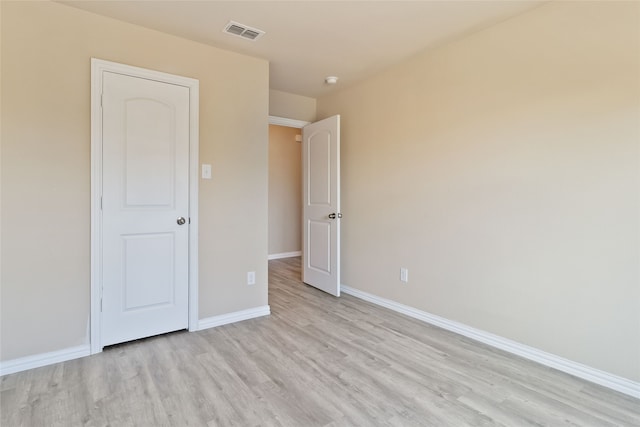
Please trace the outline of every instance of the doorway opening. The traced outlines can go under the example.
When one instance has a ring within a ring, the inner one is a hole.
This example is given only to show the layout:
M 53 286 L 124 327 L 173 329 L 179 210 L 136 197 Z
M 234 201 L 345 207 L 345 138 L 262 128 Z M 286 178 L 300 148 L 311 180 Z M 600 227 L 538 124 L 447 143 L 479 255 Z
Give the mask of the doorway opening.
M 338 297 L 340 293 L 340 224 L 342 216 L 340 209 L 340 115 L 335 115 L 316 122 L 305 125 L 302 134 L 294 140 L 302 142 L 300 157 L 294 148 L 291 156 L 292 172 L 288 178 L 292 180 L 302 172 L 302 191 L 292 195 L 290 218 L 301 218 L 302 225 L 296 221 L 289 221 L 284 227 L 290 226 L 297 227 L 297 231 L 302 230 L 301 254 L 303 263 L 302 276 L 303 282 Z M 270 159 L 270 191 L 269 202 L 271 215 L 278 207 L 273 199 L 277 198 L 278 191 L 271 189 L 275 185 L 279 167 L 276 163 L 277 158 Z M 271 231 L 272 227 L 282 226 L 282 221 L 270 215 L 269 221 L 270 233 L 269 241 L 271 246 L 273 236 L 278 231 Z M 301 168 L 300 173 L 294 165 L 296 157 L 300 159 Z M 287 124 L 270 118 L 269 124 Z M 294 134 L 285 132 L 285 144 Z M 301 209 L 298 216 L 295 212 L 296 203 Z M 297 234 L 291 233 L 299 243 L 301 238 Z M 274 128 L 269 133 L 274 135 L 280 132 Z M 297 251 L 290 251 L 287 256 L 293 256 Z M 301 124 L 288 125 L 299 129 Z M 298 202 L 300 195 L 302 203 Z M 298 246 L 294 240 L 293 245 Z
M 302 252 L 302 157 L 301 128 L 309 124 L 308 122 L 269 116 L 269 180 L 268 203 L 269 207 L 268 253 L 269 260 L 301 256 Z

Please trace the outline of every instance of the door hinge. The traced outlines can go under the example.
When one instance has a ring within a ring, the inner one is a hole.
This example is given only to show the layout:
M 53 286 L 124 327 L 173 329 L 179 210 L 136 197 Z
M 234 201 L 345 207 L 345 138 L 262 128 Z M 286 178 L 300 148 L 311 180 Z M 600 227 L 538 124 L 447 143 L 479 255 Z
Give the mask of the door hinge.
M 100 104 L 101 109 L 103 106 L 103 94 L 101 93 Z
M 101 296 L 100 303 L 100 312 L 104 311 L 103 310 L 103 300 Z
M 101 195 L 100 200 L 100 210 L 104 209 L 103 208 L 103 198 Z
M 188 220 L 188 224 L 191 224 L 191 220 L 189 216 Z

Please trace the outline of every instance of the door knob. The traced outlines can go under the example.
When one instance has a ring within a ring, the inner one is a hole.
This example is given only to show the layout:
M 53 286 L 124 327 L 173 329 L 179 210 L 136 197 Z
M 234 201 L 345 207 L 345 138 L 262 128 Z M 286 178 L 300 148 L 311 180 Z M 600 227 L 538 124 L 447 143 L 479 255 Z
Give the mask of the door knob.
M 329 219 L 335 219 L 336 217 L 338 218 L 342 218 L 342 214 L 340 213 L 332 213 L 328 215 Z
M 178 217 L 177 219 L 177 223 L 178 225 L 182 225 L 185 224 L 186 221 L 184 217 Z

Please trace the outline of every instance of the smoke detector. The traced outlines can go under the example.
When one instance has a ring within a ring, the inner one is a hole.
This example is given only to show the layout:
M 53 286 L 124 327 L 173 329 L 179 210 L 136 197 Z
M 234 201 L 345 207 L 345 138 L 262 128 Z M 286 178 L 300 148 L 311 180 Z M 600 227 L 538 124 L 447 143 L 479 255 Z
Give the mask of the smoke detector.
M 265 33 L 264 31 L 254 28 L 232 21 L 230 21 L 223 30 L 223 32 L 229 34 L 249 40 L 254 41 L 263 36 Z
M 337 83 L 338 79 L 338 77 L 334 76 L 329 76 L 325 78 L 325 83 L 331 85 L 333 85 Z

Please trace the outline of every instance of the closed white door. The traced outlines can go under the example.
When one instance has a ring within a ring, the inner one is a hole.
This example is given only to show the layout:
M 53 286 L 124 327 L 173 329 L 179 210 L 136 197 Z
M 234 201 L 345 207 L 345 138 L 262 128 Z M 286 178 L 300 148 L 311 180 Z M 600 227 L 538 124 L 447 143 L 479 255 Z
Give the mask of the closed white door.
M 189 160 L 189 91 L 187 87 L 109 72 L 103 74 L 102 110 L 103 120 L 102 138 L 103 142 L 102 237 L 102 346 L 187 328 L 188 324 Z
M 340 219 L 342 215 L 340 211 L 340 116 L 337 115 L 303 127 L 303 282 L 336 296 L 340 296 Z

